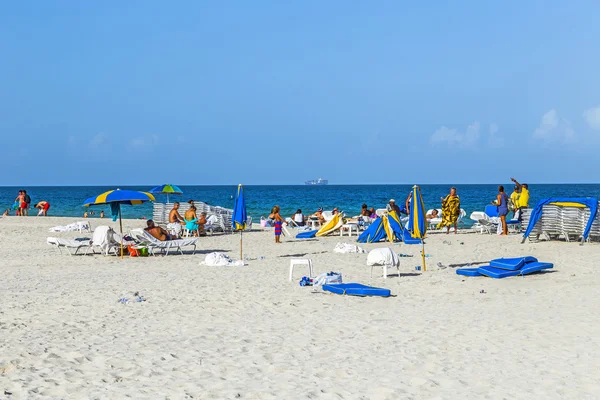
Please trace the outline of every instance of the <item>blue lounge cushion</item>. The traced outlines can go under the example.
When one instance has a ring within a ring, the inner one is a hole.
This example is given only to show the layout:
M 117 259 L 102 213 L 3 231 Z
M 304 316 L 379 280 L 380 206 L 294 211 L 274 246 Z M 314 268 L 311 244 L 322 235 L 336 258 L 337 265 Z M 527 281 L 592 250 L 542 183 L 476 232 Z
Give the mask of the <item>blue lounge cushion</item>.
M 481 273 L 479 273 L 478 268 L 462 268 L 456 270 L 456 274 L 466 276 L 481 276 Z
M 490 266 L 500 269 L 509 270 L 518 270 L 522 268 L 526 264 L 539 261 L 535 257 L 525 256 L 526 257 L 506 258 L 501 258 L 490 261 Z
M 340 284 L 327 284 L 322 286 L 323 290 L 331 292 L 336 294 L 360 296 L 373 296 L 388 297 L 391 295 L 391 291 L 388 289 L 373 287 L 357 283 L 344 283 Z
M 307 231 L 298 233 L 296 236 L 296 238 L 301 238 L 299 239 L 308 238 L 313 238 L 315 237 L 318 230 L 310 230 L 312 231 Z
M 524 275 L 529 274 L 543 270 L 553 268 L 553 264 L 549 263 L 541 262 L 535 262 L 527 263 L 522 269 L 518 270 L 511 270 L 501 269 L 490 266 L 483 266 L 478 268 L 478 272 L 483 275 L 493 278 L 499 279 L 512 276 Z
M 545 269 L 549 269 L 553 268 L 553 264 L 552 263 L 542 262 L 533 262 L 525 265 L 519 272 L 523 275 L 529 274 L 534 272 L 538 272 Z

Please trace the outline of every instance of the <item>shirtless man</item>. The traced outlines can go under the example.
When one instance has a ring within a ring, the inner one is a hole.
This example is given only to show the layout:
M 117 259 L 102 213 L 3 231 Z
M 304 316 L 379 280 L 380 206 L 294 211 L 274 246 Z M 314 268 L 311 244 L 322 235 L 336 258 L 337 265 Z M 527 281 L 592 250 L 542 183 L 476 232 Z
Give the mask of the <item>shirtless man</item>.
M 44 200 L 41 201 L 34 205 L 34 208 L 38 209 L 38 216 L 43 215 L 43 216 L 47 216 L 47 212 L 50 207 L 50 203 Z
M 153 220 L 148 220 L 147 223 L 147 228 L 144 230 L 157 239 L 161 241 L 172 240 L 172 238 L 170 234 L 164 229 L 160 227 L 155 225 Z
M 16 202 L 18 209 L 17 207 L 16 215 L 20 216 L 24 216 L 25 215 L 24 211 L 26 207 L 25 198 L 25 194 L 23 190 L 20 190 L 16 199 L 15 200 L 15 204 Z
M 167 227 L 174 232 L 179 238 L 181 235 L 182 227 L 185 223 L 183 218 L 178 211 L 180 204 L 179 202 L 175 202 L 172 209 L 169 214 L 169 223 Z

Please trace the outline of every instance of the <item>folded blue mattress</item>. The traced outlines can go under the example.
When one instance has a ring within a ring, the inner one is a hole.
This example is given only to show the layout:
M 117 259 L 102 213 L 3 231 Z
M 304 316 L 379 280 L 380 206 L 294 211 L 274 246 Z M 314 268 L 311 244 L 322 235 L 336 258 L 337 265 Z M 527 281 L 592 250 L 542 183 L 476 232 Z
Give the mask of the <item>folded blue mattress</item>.
M 518 270 L 522 268 L 526 264 L 539 261 L 535 257 L 525 256 L 526 257 L 507 258 L 503 258 L 491 260 L 489 265 L 494 268 L 508 270 Z
M 340 284 L 327 284 L 322 286 L 323 290 L 331 292 L 336 294 L 360 296 L 373 296 L 388 297 L 392 294 L 390 290 L 381 288 L 373 287 L 356 283 L 344 283 Z
M 311 231 L 301 232 L 296 235 L 296 238 L 301 238 L 299 239 L 306 238 L 313 238 L 315 237 L 318 230 L 313 230 Z
M 532 273 L 541 271 L 541 270 L 553 268 L 553 263 L 536 262 L 527 263 L 519 270 L 509 270 L 497 268 L 490 266 L 483 266 L 478 268 L 478 272 L 482 275 L 498 279 L 514 276 L 530 274 Z
M 462 268 L 456 270 L 456 274 L 466 276 L 481 276 L 481 273 L 479 273 L 478 268 Z

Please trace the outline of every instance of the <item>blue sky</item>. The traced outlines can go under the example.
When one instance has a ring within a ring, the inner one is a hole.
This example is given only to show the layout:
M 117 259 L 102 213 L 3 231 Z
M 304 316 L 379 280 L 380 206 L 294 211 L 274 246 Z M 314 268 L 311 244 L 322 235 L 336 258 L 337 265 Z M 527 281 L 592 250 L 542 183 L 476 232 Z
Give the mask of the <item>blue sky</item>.
M 599 182 L 597 153 L 600 148 L 600 55 L 598 51 L 600 3 L 592 1 L 423 2 L 419 4 L 395 1 L 364 2 L 322 1 L 284 2 L 160 2 L 156 1 L 56 2 L 5 2 L 0 13 L 0 114 L 2 185 L 157 184 L 301 184 L 304 180 L 323 177 L 334 183 L 506 183 L 511 175 L 528 182 Z

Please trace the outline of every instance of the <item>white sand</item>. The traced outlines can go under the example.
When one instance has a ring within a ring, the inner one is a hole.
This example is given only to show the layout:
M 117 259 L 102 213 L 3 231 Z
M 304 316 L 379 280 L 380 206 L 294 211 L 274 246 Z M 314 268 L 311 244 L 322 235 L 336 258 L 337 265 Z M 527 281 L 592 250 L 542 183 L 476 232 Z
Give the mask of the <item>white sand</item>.
M 599 245 L 555 242 L 520 245 L 520 236 L 502 237 L 473 234 L 431 234 L 426 247 L 430 272 L 415 274 L 418 258 L 402 258 L 402 277 L 370 277 L 365 254 L 334 254 L 332 250 L 339 236 L 303 241 L 285 239 L 282 245 L 274 245 L 271 232 L 252 232 L 244 235 L 245 251 L 251 259 L 246 267 L 229 268 L 200 266 L 204 253 L 216 250 L 238 257 L 239 235 L 218 235 L 200 238 L 200 254 L 141 258 L 59 255 L 45 243 L 46 236 L 79 237 L 78 233 L 48 234 L 48 227 L 75 221 L 68 218 L 0 218 L 0 398 L 129 398 L 366 399 L 398 399 L 447 398 L 499 399 L 600 398 Z M 312 258 L 317 273 L 333 270 L 342 272 L 346 282 L 358 282 L 392 289 L 393 298 L 362 298 L 313 293 L 297 284 L 304 271 L 298 270 L 293 283 L 287 281 L 290 254 Z M 553 272 L 502 280 L 457 277 L 454 268 L 437 269 L 436 264 L 461 264 L 487 261 L 493 257 L 531 255 L 556 264 Z M 132 297 L 135 290 L 149 299 L 144 303 L 118 304 L 121 296 Z M 394 244 L 395 251 L 417 256 L 419 247 Z M 127 220 L 126 228 L 141 227 L 144 221 Z M 363 245 L 367 250 L 387 244 Z M 107 219 L 102 223 L 117 226 Z

